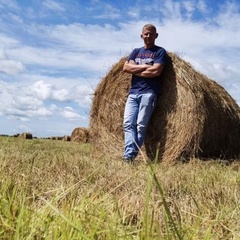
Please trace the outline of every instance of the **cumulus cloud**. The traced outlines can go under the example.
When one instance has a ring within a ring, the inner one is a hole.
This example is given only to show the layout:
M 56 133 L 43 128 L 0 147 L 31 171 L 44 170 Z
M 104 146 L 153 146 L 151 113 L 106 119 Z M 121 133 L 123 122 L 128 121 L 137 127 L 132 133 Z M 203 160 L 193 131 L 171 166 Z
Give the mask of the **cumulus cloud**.
M 11 60 L 7 59 L 6 53 L 5 52 L 3 48 L 1 49 L 0 50 L 0 72 L 10 75 L 14 75 L 19 73 L 22 72 L 25 68 L 23 64 L 19 61 Z
M 55 90 L 52 95 L 52 99 L 55 100 L 62 102 L 66 102 L 71 100 L 71 98 L 68 90 L 66 89 L 58 89 L 60 90 Z
M 62 109 L 61 115 L 70 120 L 78 120 L 82 118 L 82 116 L 76 112 L 75 111 L 72 107 L 64 107 L 66 108 Z
M 45 82 L 42 80 L 35 82 L 32 86 L 28 86 L 28 88 L 29 92 L 33 94 L 33 95 L 38 97 L 39 99 L 44 100 L 45 100 L 49 98 L 51 94 L 51 90 L 52 88 L 51 84 L 49 84 Z
M 42 119 L 46 119 L 54 115 L 58 115 L 57 112 L 62 116 L 68 119 L 74 120 L 81 119 L 85 118 L 77 112 L 77 110 L 72 107 L 68 106 L 62 106 L 62 103 L 67 102 L 70 104 L 74 104 L 74 102 L 80 106 L 85 108 L 90 107 L 90 97 L 89 88 L 85 86 L 78 85 L 69 89 L 58 89 L 57 86 L 49 84 L 41 80 L 28 86 L 23 85 L 21 86 L 12 85 L 8 84 L 4 81 L 0 82 L 0 115 L 4 115 L 12 119 L 17 119 L 21 121 L 28 121 L 32 118 L 38 117 Z M 48 104 L 51 100 L 55 100 L 56 104 Z
M 24 70 L 24 66 L 21 62 L 10 60 L 0 60 L 0 72 L 2 72 L 10 75 L 14 75 Z
M 2 115 L 6 115 L 8 117 L 18 119 L 21 121 L 26 121 L 33 117 L 39 116 L 42 117 L 50 116 L 53 112 L 46 106 L 44 106 L 44 102 L 42 101 L 41 96 L 36 95 L 34 91 L 29 91 L 30 88 L 31 90 L 31 85 L 29 88 L 26 86 L 19 87 L 15 85 L 11 85 L 6 83 L 7 82 L 0 82 L 1 91 L 0 98 L 0 111 Z
M 77 85 L 78 86 L 74 86 L 71 91 L 72 96 L 79 105 L 80 106 L 89 108 L 90 107 L 93 95 L 93 90 L 91 89 L 87 86 Z

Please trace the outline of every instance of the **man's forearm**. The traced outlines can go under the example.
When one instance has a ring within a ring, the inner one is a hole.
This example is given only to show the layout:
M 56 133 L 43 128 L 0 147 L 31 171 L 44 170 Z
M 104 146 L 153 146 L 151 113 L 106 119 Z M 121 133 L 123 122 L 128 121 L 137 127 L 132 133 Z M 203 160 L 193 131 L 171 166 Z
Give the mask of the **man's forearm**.
M 140 73 L 144 71 L 150 67 L 152 66 L 150 66 L 145 64 L 141 65 L 138 65 L 134 63 L 130 62 L 125 62 L 123 69 L 123 71 L 131 74 L 136 74 Z
M 160 76 L 163 69 L 163 65 L 160 65 L 158 68 L 154 67 L 150 67 L 145 70 L 141 72 L 135 73 L 135 75 L 140 77 L 151 78 Z

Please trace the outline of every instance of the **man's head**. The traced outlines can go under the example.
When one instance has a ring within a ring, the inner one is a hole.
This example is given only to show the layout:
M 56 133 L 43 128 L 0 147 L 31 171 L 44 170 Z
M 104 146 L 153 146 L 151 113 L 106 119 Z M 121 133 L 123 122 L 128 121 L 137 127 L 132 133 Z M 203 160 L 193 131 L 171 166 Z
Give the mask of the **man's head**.
M 143 39 L 145 47 L 148 48 L 150 48 L 154 46 L 155 44 L 155 40 L 158 36 L 158 34 L 155 26 L 151 24 L 147 24 L 143 26 L 141 37 Z

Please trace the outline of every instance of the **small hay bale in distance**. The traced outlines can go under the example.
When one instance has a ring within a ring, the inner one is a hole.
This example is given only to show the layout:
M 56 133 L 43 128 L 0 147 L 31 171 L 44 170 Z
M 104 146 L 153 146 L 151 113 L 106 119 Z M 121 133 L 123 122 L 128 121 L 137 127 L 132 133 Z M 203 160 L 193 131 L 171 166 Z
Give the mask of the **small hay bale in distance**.
M 63 140 L 63 137 L 61 136 L 51 136 L 50 139 L 53 140 Z
M 71 135 L 71 141 L 74 142 L 80 142 L 85 143 L 89 142 L 89 129 L 84 127 L 78 127 L 74 129 Z
M 26 132 L 19 134 L 18 138 L 19 137 L 23 139 L 32 139 L 33 137 L 31 133 Z
M 225 89 L 204 75 L 194 70 L 192 66 L 174 53 L 168 52 L 167 63 L 162 74 L 162 92 L 158 100 L 156 108 L 150 121 L 145 142 L 143 149 L 143 155 L 147 155 L 150 159 L 154 159 L 158 152 L 158 159 L 164 161 L 172 161 L 183 157 L 188 158 L 198 157 L 201 158 L 221 158 L 228 159 L 240 156 L 240 108 L 232 97 L 227 93 Z M 102 80 L 97 87 L 95 91 L 91 109 L 90 122 L 91 141 L 96 151 L 113 156 L 122 156 L 124 147 L 123 126 L 123 120 L 124 108 L 130 85 L 131 75 L 123 72 L 122 70 L 126 57 L 123 58 L 111 68 L 109 72 Z
M 71 141 L 71 136 L 65 135 L 63 137 L 64 142 L 65 141 Z

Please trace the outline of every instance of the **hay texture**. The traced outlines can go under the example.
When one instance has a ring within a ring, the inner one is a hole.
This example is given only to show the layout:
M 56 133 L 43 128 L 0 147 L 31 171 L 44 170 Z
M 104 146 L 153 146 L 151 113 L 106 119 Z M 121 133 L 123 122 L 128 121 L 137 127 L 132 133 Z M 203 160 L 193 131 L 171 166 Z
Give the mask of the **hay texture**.
M 71 136 L 71 141 L 74 142 L 78 142 L 87 143 L 89 140 L 89 129 L 84 127 L 77 127 L 79 128 L 75 128 L 72 133 Z
M 194 157 L 205 158 L 221 158 L 228 159 L 240 156 L 240 108 L 228 93 L 219 85 L 214 81 L 209 79 L 204 75 L 194 70 L 192 66 L 177 55 L 173 53 L 168 52 L 167 63 L 162 74 L 162 92 L 158 100 L 156 108 L 150 121 L 144 146 L 142 150 L 143 154 L 151 159 L 155 158 L 157 152 L 159 160 L 166 161 L 170 161 L 185 157 L 190 158 Z M 90 122 L 91 141 L 93 142 L 96 151 L 115 156 L 122 156 L 124 147 L 123 128 L 123 118 L 124 108 L 130 85 L 131 75 L 123 72 L 122 69 L 126 58 L 122 58 L 119 62 L 114 65 L 96 88 L 92 104 Z

